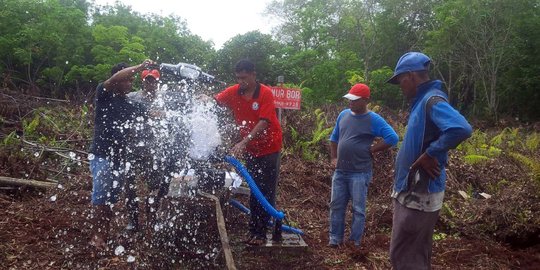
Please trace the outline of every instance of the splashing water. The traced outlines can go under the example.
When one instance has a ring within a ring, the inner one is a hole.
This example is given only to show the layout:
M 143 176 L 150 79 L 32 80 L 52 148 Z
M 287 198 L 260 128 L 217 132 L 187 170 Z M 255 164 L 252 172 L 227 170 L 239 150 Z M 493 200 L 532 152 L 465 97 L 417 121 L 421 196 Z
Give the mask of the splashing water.
M 190 157 L 196 160 L 206 160 L 222 142 L 219 131 L 219 127 L 217 117 L 213 109 L 216 105 L 212 102 L 204 103 L 200 101 L 196 101 L 192 112 L 187 115 L 188 121 L 188 126 L 191 132 L 191 140 L 192 146 L 189 150 L 189 157 Z
M 198 88 L 181 81 L 165 84 L 157 90 L 155 99 L 144 104 L 147 114 L 134 116 L 124 122 L 116 122 L 114 128 L 118 129 L 127 139 L 120 151 L 112 153 L 110 164 L 117 164 L 112 171 L 113 175 L 119 177 L 129 176 L 137 179 L 142 178 L 143 183 L 148 183 L 148 177 L 159 174 L 158 181 L 168 181 L 172 178 L 194 176 L 193 168 L 208 160 L 224 142 L 228 138 L 222 138 L 215 101 L 199 99 L 194 97 L 200 93 L 194 93 Z M 199 246 L 193 249 L 198 254 L 206 254 L 205 259 L 211 261 L 217 254 L 218 249 L 210 244 L 205 247 L 205 240 L 208 236 L 204 227 L 206 223 L 197 222 L 192 219 L 182 232 L 184 241 L 176 242 L 174 238 L 169 232 L 178 232 L 180 227 L 178 223 L 182 222 L 182 217 L 187 211 L 177 204 L 176 209 L 169 209 L 168 213 L 160 213 L 160 197 L 141 197 L 137 194 L 132 198 L 135 203 L 144 201 L 152 206 L 152 211 L 160 215 L 169 215 L 168 218 L 158 218 L 157 223 L 149 225 L 155 235 L 162 238 L 164 245 L 169 245 L 177 251 L 187 243 Z M 124 257 L 128 263 L 136 262 L 136 257 L 129 255 L 132 251 L 130 246 L 127 251 L 124 246 L 118 245 L 114 250 L 114 255 Z M 112 181 L 112 188 L 133 188 L 136 193 L 146 189 L 140 187 L 135 183 Z M 228 173 L 226 177 L 228 185 L 239 186 L 241 181 L 235 173 Z M 208 214 L 200 217 L 195 214 L 192 218 L 203 220 L 208 220 Z M 75 153 L 71 152 L 67 154 L 74 160 L 79 159 Z M 125 215 L 125 210 L 114 212 L 116 216 Z M 93 154 L 89 154 L 87 159 L 91 161 L 96 158 Z M 144 261 L 144 257 L 140 257 L 140 262 Z M 107 193 L 107 197 L 111 197 L 111 193 Z M 151 196 L 156 196 L 154 191 Z
M 120 245 L 116 247 L 114 252 L 115 254 L 115 255 L 119 256 L 124 253 L 125 249 L 122 245 Z

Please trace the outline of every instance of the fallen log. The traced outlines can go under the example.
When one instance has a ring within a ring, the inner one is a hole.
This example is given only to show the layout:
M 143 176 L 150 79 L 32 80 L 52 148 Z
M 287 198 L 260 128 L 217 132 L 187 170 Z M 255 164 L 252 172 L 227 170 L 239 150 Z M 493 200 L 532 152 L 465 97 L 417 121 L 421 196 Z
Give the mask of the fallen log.
M 0 185 L 3 186 L 28 186 L 38 188 L 53 188 L 57 186 L 57 184 L 55 183 L 29 179 L 20 179 L 8 177 L 0 176 Z

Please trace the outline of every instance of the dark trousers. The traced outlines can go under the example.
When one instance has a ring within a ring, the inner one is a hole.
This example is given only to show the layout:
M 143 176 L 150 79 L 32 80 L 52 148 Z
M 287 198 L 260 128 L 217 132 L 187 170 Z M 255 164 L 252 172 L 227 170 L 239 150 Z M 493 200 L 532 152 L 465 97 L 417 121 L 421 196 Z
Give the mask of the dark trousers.
M 126 206 L 129 223 L 137 230 L 139 229 L 139 206 L 137 198 L 137 192 L 140 188 L 137 187 L 137 178 L 141 177 L 146 184 L 151 194 L 145 199 L 145 208 L 147 224 L 154 222 L 153 217 L 155 212 L 158 210 L 161 199 L 168 193 L 170 182 L 170 177 L 168 176 L 169 166 L 165 166 L 163 163 L 155 161 L 154 157 L 146 155 L 140 155 L 138 156 L 133 156 L 130 160 L 132 167 L 131 171 L 126 174 L 125 188 L 126 196 Z M 157 169 L 154 169 L 154 165 L 157 165 Z
M 276 203 L 276 192 L 279 174 L 280 158 L 280 152 L 259 157 L 250 157 L 246 158 L 246 168 L 260 190 L 261 192 L 271 205 L 275 207 Z M 249 232 L 253 235 L 266 238 L 266 230 L 271 217 L 261 205 L 253 194 L 250 195 L 250 205 L 251 213 L 249 225 Z M 275 224 L 280 226 L 281 222 L 276 222 Z
M 435 225 L 438 219 L 439 211 L 431 212 L 425 212 L 408 208 L 399 203 L 395 198 L 393 201 L 394 209 L 392 231 L 392 236 L 390 246 L 390 258 L 393 269 L 398 270 L 427 270 L 431 269 L 432 240 Z

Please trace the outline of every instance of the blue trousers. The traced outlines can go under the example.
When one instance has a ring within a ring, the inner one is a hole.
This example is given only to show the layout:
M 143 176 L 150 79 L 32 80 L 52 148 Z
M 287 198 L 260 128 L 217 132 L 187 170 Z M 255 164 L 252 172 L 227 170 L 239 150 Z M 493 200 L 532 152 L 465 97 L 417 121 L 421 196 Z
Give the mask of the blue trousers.
M 329 244 L 338 245 L 343 242 L 345 225 L 345 220 L 346 208 L 350 199 L 352 202 L 352 216 L 351 233 L 349 239 L 354 241 L 355 245 L 360 245 L 361 239 L 363 234 L 365 223 L 365 214 L 368 186 L 372 177 L 372 172 L 355 172 L 335 170 L 332 181 L 332 189 L 330 207 L 330 235 Z
M 92 205 L 97 205 L 114 204 L 118 202 L 121 190 L 122 190 L 124 182 L 124 174 L 122 170 L 116 169 L 119 166 L 114 166 L 113 163 L 106 159 L 105 157 L 95 156 L 90 162 L 90 168 L 93 178 L 92 201 Z

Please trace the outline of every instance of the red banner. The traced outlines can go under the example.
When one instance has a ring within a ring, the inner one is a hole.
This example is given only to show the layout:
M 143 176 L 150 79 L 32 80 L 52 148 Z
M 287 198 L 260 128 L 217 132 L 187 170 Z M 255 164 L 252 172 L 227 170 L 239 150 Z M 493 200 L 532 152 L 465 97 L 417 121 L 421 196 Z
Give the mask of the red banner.
M 278 108 L 287 109 L 300 110 L 301 98 L 301 89 L 294 89 L 278 87 L 271 87 L 274 98 L 275 107 Z

